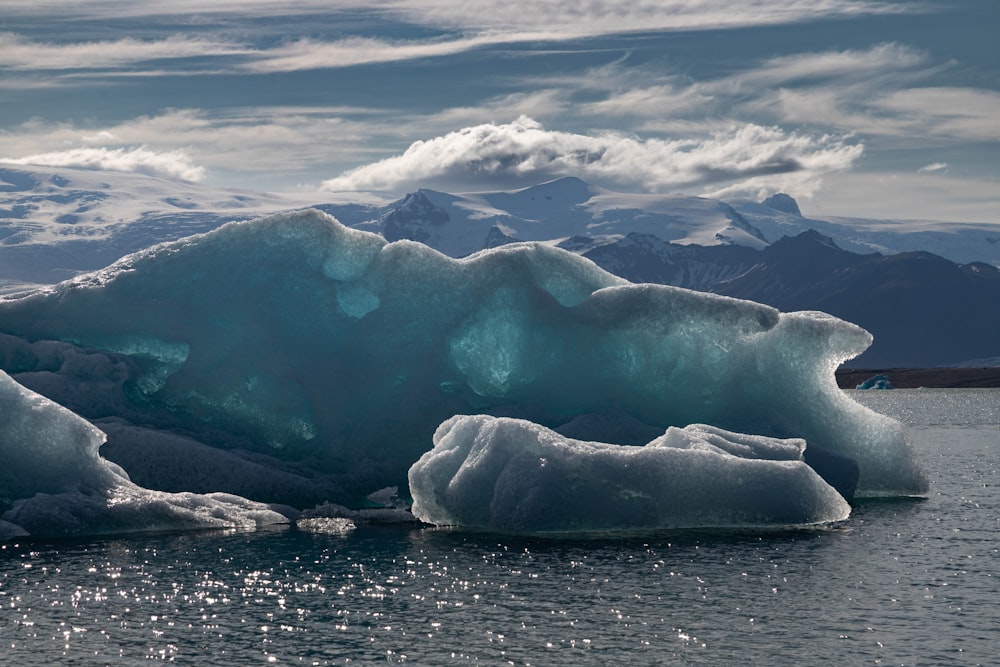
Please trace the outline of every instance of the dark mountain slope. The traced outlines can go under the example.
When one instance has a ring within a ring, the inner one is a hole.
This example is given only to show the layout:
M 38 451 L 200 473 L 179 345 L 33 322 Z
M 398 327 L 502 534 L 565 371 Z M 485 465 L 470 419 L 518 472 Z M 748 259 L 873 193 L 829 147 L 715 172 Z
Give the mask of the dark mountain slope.
M 853 253 L 839 248 L 831 239 L 811 230 L 792 237 L 786 237 L 761 250 L 738 246 L 704 246 L 671 244 L 649 235 L 631 234 L 619 241 L 588 250 L 583 255 L 611 272 L 635 282 L 654 282 L 708 291 L 769 304 L 784 311 L 820 310 L 868 328 L 875 338 L 871 348 L 851 364 L 872 367 L 935 367 L 1000 356 L 1000 269 L 981 263 L 960 265 L 928 252 L 913 252 L 890 255 Z
M 782 310 L 820 310 L 861 325 L 875 335 L 873 346 L 853 363 L 874 366 L 945 366 L 973 359 L 993 357 L 1000 353 L 1000 270 L 985 264 L 958 264 L 924 251 L 885 256 L 878 254 L 860 255 L 839 249 L 830 240 L 812 231 L 781 240 L 759 252 L 762 261 L 738 277 L 718 284 L 710 291 L 766 303 Z

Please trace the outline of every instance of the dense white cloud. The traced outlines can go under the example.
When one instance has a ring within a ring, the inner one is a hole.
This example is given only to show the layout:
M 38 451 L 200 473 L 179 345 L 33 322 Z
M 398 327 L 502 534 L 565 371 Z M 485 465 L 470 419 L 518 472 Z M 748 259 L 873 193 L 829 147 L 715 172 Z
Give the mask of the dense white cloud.
M 435 182 L 449 186 L 487 187 L 498 182 L 532 182 L 571 174 L 599 183 L 652 191 L 666 191 L 695 188 L 758 193 L 795 182 L 797 192 L 809 191 L 825 173 L 849 168 L 860 155 L 863 147 L 833 136 L 812 136 L 785 132 L 779 128 L 746 125 L 694 139 L 642 139 L 618 133 L 578 134 L 546 130 L 538 123 L 524 116 L 508 124 L 489 123 L 465 128 L 432 139 L 413 143 L 404 153 L 347 172 L 322 184 L 328 190 L 403 190 Z
M 158 176 L 165 176 L 190 181 L 201 181 L 205 175 L 205 169 L 193 163 L 183 151 L 156 152 L 144 147 L 110 149 L 103 147 L 96 148 L 86 147 L 39 154 L 18 158 L 0 157 L 0 162 L 15 164 L 70 167 L 127 172 L 138 172 Z

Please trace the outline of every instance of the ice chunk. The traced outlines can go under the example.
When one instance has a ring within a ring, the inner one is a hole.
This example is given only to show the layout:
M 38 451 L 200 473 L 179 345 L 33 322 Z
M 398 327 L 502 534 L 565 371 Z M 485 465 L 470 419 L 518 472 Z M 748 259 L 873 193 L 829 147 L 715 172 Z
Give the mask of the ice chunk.
M 876 389 L 881 390 L 892 389 L 893 386 L 887 374 L 877 374 L 865 380 L 856 386 L 856 389 L 863 390 Z
M 784 313 L 760 304 L 659 285 L 632 285 L 576 255 L 540 244 L 509 244 L 456 261 L 410 240 L 388 243 L 373 235 L 346 228 L 319 211 L 304 211 L 240 223 L 132 255 L 104 270 L 25 297 L 0 301 L 0 329 L 15 338 L 0 338 L 0 348 L 19 340 L 19 358 L 0 349 L 2 368 L 18 368 L 18 379 L 58 387 L 76 412 L 93 419 L 120 416 L 106 411 L 128 409 L 127 421 L 185 433 L 202 444 L 247 451 L 311 469 L 343 489 L 336 501 L 360 506 L 372 490 L 405 483 L 408 468 L 431 446 L 436 427 L 453 415 L 478 413 L 523 418 L 591 441 L 613 432 L 636 434 L 703 422 L 734 432 L 807 440 L 811 452 L 827 452 L 838 470 L 857 464 L 857 495 L 921 494 L 928 486 L 901 425 L 858 405 L 836 386 L 834 368 L 866 349 L 872 337 L 860 328 L 820 313 Z M 36 347 L 50 341 L 74 341 L 82 355 L 108 354 L 107 369 L 127 367 L 127 378 L 114 381 L 53 366 L 45 378 L 31 374 L 29 340 Z M 620 415 L 620 430 L 582 415 Z
M 19 385 L 4 372 L 0 372 L 0 486 L 0 540 L 23 535 L 56 536 L 202 528 L 252 528 L 271 523 L 287 523 L 286 518 L 262 504 L 226 494 L 167 493 L 147 490 L 131 482 L 121 468 L 101 458 L 98 450 L 105 437 L 100 430 L 66 409 Z
M 513 532 L 626 531 L 694 527 L 778 526 L 820 524 L 847 519 L 851 509 L 845 500 L 801 460 L 805 442 L 739 434 L 701 425 L 667 429 L 666 434 L 642 447 L 615 445 L 569 439 L 536 424 L 521 420 L 478 415 L 454 417 L 441 425 L 434 437 L 434 447 L 411 467 L 409 474 L 414 516 L 434 524 Z

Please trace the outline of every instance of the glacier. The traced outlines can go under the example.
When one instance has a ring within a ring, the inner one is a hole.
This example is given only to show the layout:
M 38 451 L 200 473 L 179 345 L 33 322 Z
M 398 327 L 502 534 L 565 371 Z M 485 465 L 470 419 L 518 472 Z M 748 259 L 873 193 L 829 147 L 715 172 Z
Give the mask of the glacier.
M 642 445 L 671 427 L 705 424 L 731 432 L 807 442 L 802 458 L 845 497 L 921 495 L 928 485 L 901 424 L 858 405 L 835 386 L 834 369 L 869 346 L 871 335 L 855 325 L 815 312 L 782 313 L 760 304 L 664 286 L 627 283 L 577 255 L 539 243 L 511 244 L 456 260 L 411 240 L 389 243 L 377 235 L 343 226 L 325 213 L 307 210 L 228 224 L 210 232 L 155 246 L 125 257 L 105 269 L 29 293 L 0 299 L 0 367 L 19 382 L 104 428 L 127 470 L 155 439 L 161 458 L 195 457 L 205 477 L 218 479 L 217 491 L 301 507 L 322 500 L 350 504 L 385 486 L 405 487 L 410 467 L 432 447 L 435 430 L 455 415 L 485 415 L 525 420 L 583 442 L 604 439 L 615 445 Z M 187 475 L 173 466 L 149 466 L 142 474 L 142 486 L 162 492 L 186 490 Z M 237 463 L 255 477 L 254 484 L 223 473 Z

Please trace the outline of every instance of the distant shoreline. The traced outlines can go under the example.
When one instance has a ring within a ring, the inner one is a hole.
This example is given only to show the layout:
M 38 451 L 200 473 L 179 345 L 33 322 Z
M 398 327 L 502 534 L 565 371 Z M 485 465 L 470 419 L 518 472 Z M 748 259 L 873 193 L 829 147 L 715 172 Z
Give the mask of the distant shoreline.
M 875 375 L 885 374 L 894 388 L 981 388 L 1000 387 L 1000 368 L 991 367 L 977 368 L 909 368 L 865 369 L 845 368 L 836 370 L 837 383 L 841 388 L 854 389 L 859 384 Z

